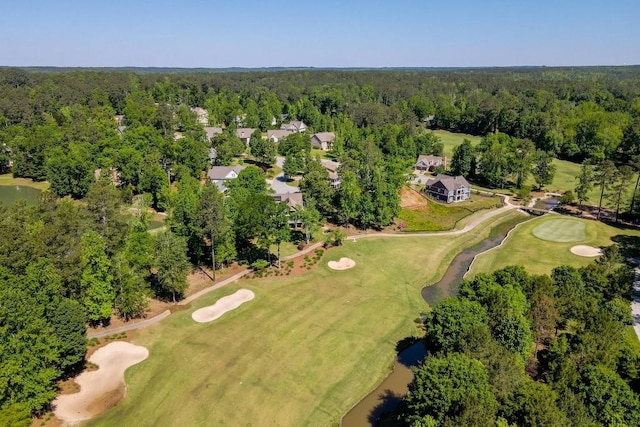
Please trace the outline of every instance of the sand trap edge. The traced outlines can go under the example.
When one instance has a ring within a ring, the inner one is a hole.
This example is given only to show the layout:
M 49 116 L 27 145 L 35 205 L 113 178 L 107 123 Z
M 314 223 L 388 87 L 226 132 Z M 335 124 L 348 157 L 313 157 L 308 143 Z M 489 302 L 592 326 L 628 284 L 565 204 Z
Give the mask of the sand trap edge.
M 571 247 L 570 251 L 575 255 L 585 257 L 596 257 L 602 255 L 602 249 L 594 247 L 585 245 L 577 245 L 572 247 Z
M 199 323 L 207 323 L 216 320 L 226 313 L 235 309 L 245 303 L 254 299 L 255 295 L 252 291 L 245 289 L 241 289 L 232 294 L 221 298 L 212 305 L 198 309 L 192 313 L 192 319 Z
M 327 264 L 330 269 L 341 271 L 342 270 L 346 270 L 352 268 L 356 265 L 355 261 L 349 258 L 343 257 L 338 261 L 329 261 Z

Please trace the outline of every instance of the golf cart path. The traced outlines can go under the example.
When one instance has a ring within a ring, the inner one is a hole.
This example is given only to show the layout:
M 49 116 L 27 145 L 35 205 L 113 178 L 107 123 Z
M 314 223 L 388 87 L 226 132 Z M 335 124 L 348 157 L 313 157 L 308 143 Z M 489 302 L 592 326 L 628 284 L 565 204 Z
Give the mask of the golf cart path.
M 500 208 L 488 211 L 474 218 L 462 228 L 457 230 L 426 233 L 373 233 L 351 236 L 344 240 L 358 241 L 356 239 L 381 237 L 402 238 L 428 237 L 441 236 L 456 236 L 467 233 L 485 221 L 513 209 L 518 209 L 520 206 L 510 204 L 508 196 L 504 196 L 505 206 Z M 87 338 L 96 338 L 138 329 L 158 323 L 163 320 L 171 314 L 170 309 L 152 318 L 146 319 L 106 331 L 89 334 Z M 201 290 L 186 298 L 176 303 L 177 306 L 183 306 L 188 304 L 204 295 L 233 283 L 253 271 L 248 268 L 226 279 Z M 305 255 L 323 246 L 324 242 L 318 242 L 311 245 L 303 250 L 282 258 L 285 261 Z
M 636 335 L 640 341 L 640 259 L 636 258 L 637 259 L 632 260 L 638 264 L 634 270 L 636 275 L 635 276 L 633 286 L 633 292 L 631 305 L 632 311 L 632 322 Z

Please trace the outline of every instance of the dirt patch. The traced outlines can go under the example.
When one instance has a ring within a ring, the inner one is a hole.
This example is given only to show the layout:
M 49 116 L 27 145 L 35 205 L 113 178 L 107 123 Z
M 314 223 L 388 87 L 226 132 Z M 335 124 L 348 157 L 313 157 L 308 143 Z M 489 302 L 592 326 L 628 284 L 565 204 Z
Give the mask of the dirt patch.
M 576 245 L 570 249 L 573 254 L 584 257 L 596 257 L 602 255 L 602 249 L 594 247 L 585 245 Z
M 418 192 L 414 190 L 407 187 L 403 187 L 400 194 L 401 198 L 400 205 L 402 208 L 413 207 L 427 206 L 427 199 Z
M 220 298 L 215 304 L 197 310 L 192 313 L 192 319 L 199 323 L 205 323 L 213 321 L 219 318 L 226 313 L 235 309 L 241 305 L 253 299 L 255 295 L 252 291 L 245 289 L 240 289 L 231 295 Z
M 344 257 L 337 261 L 329 261 L 327 266 L 331 269 L 336 270 L 346 270 L 352 268 L 356 265 L 355 261 L 349 258 Z
M 62 420 L 67 424 L 75 424 L 79 422 L 96 416 L 118 403 L 126 395 L 126 386 L 124 380 L 124 373 L 127 368 L 141 362 L 147 358 L 149 354 L 147 348 L 120 341 L 116 341 L 96 350 L 89 358 L 89 362 L 96 364 L 99 369 L 92 371 L 86 371 L 79 375 L 75 380 L 80 387 L 80 392 L 72 394 L 60 395 L 52 403 L 56 417 Z

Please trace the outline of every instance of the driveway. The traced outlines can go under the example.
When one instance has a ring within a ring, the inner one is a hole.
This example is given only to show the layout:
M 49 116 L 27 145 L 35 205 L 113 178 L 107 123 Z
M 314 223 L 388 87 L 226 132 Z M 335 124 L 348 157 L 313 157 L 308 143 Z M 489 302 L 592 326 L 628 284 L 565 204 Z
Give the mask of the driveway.
M 293 193 L 297 193 L 301 190 L 297 187 L 288 185 L 288 184 L 283 172 L 281 172 L 271 180 L 266 181 L 275 192 L 276 194 Z M 284 163 L 284 157 L 276 157 L 276 165 L 281 168 L 283 167 Z

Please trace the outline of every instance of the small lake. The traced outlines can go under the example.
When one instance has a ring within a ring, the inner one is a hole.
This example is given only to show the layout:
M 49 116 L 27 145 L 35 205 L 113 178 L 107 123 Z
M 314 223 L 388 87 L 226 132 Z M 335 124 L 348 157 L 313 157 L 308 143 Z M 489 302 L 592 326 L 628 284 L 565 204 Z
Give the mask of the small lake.
M 29 204 L 37 204 L 41 191 L 37 189 L 30 187 L 24 186 L 6 185 L 0 185 L 0 203 L 4 203 L 5 205 L 9 205 L 19 200 L 25 200 Z

